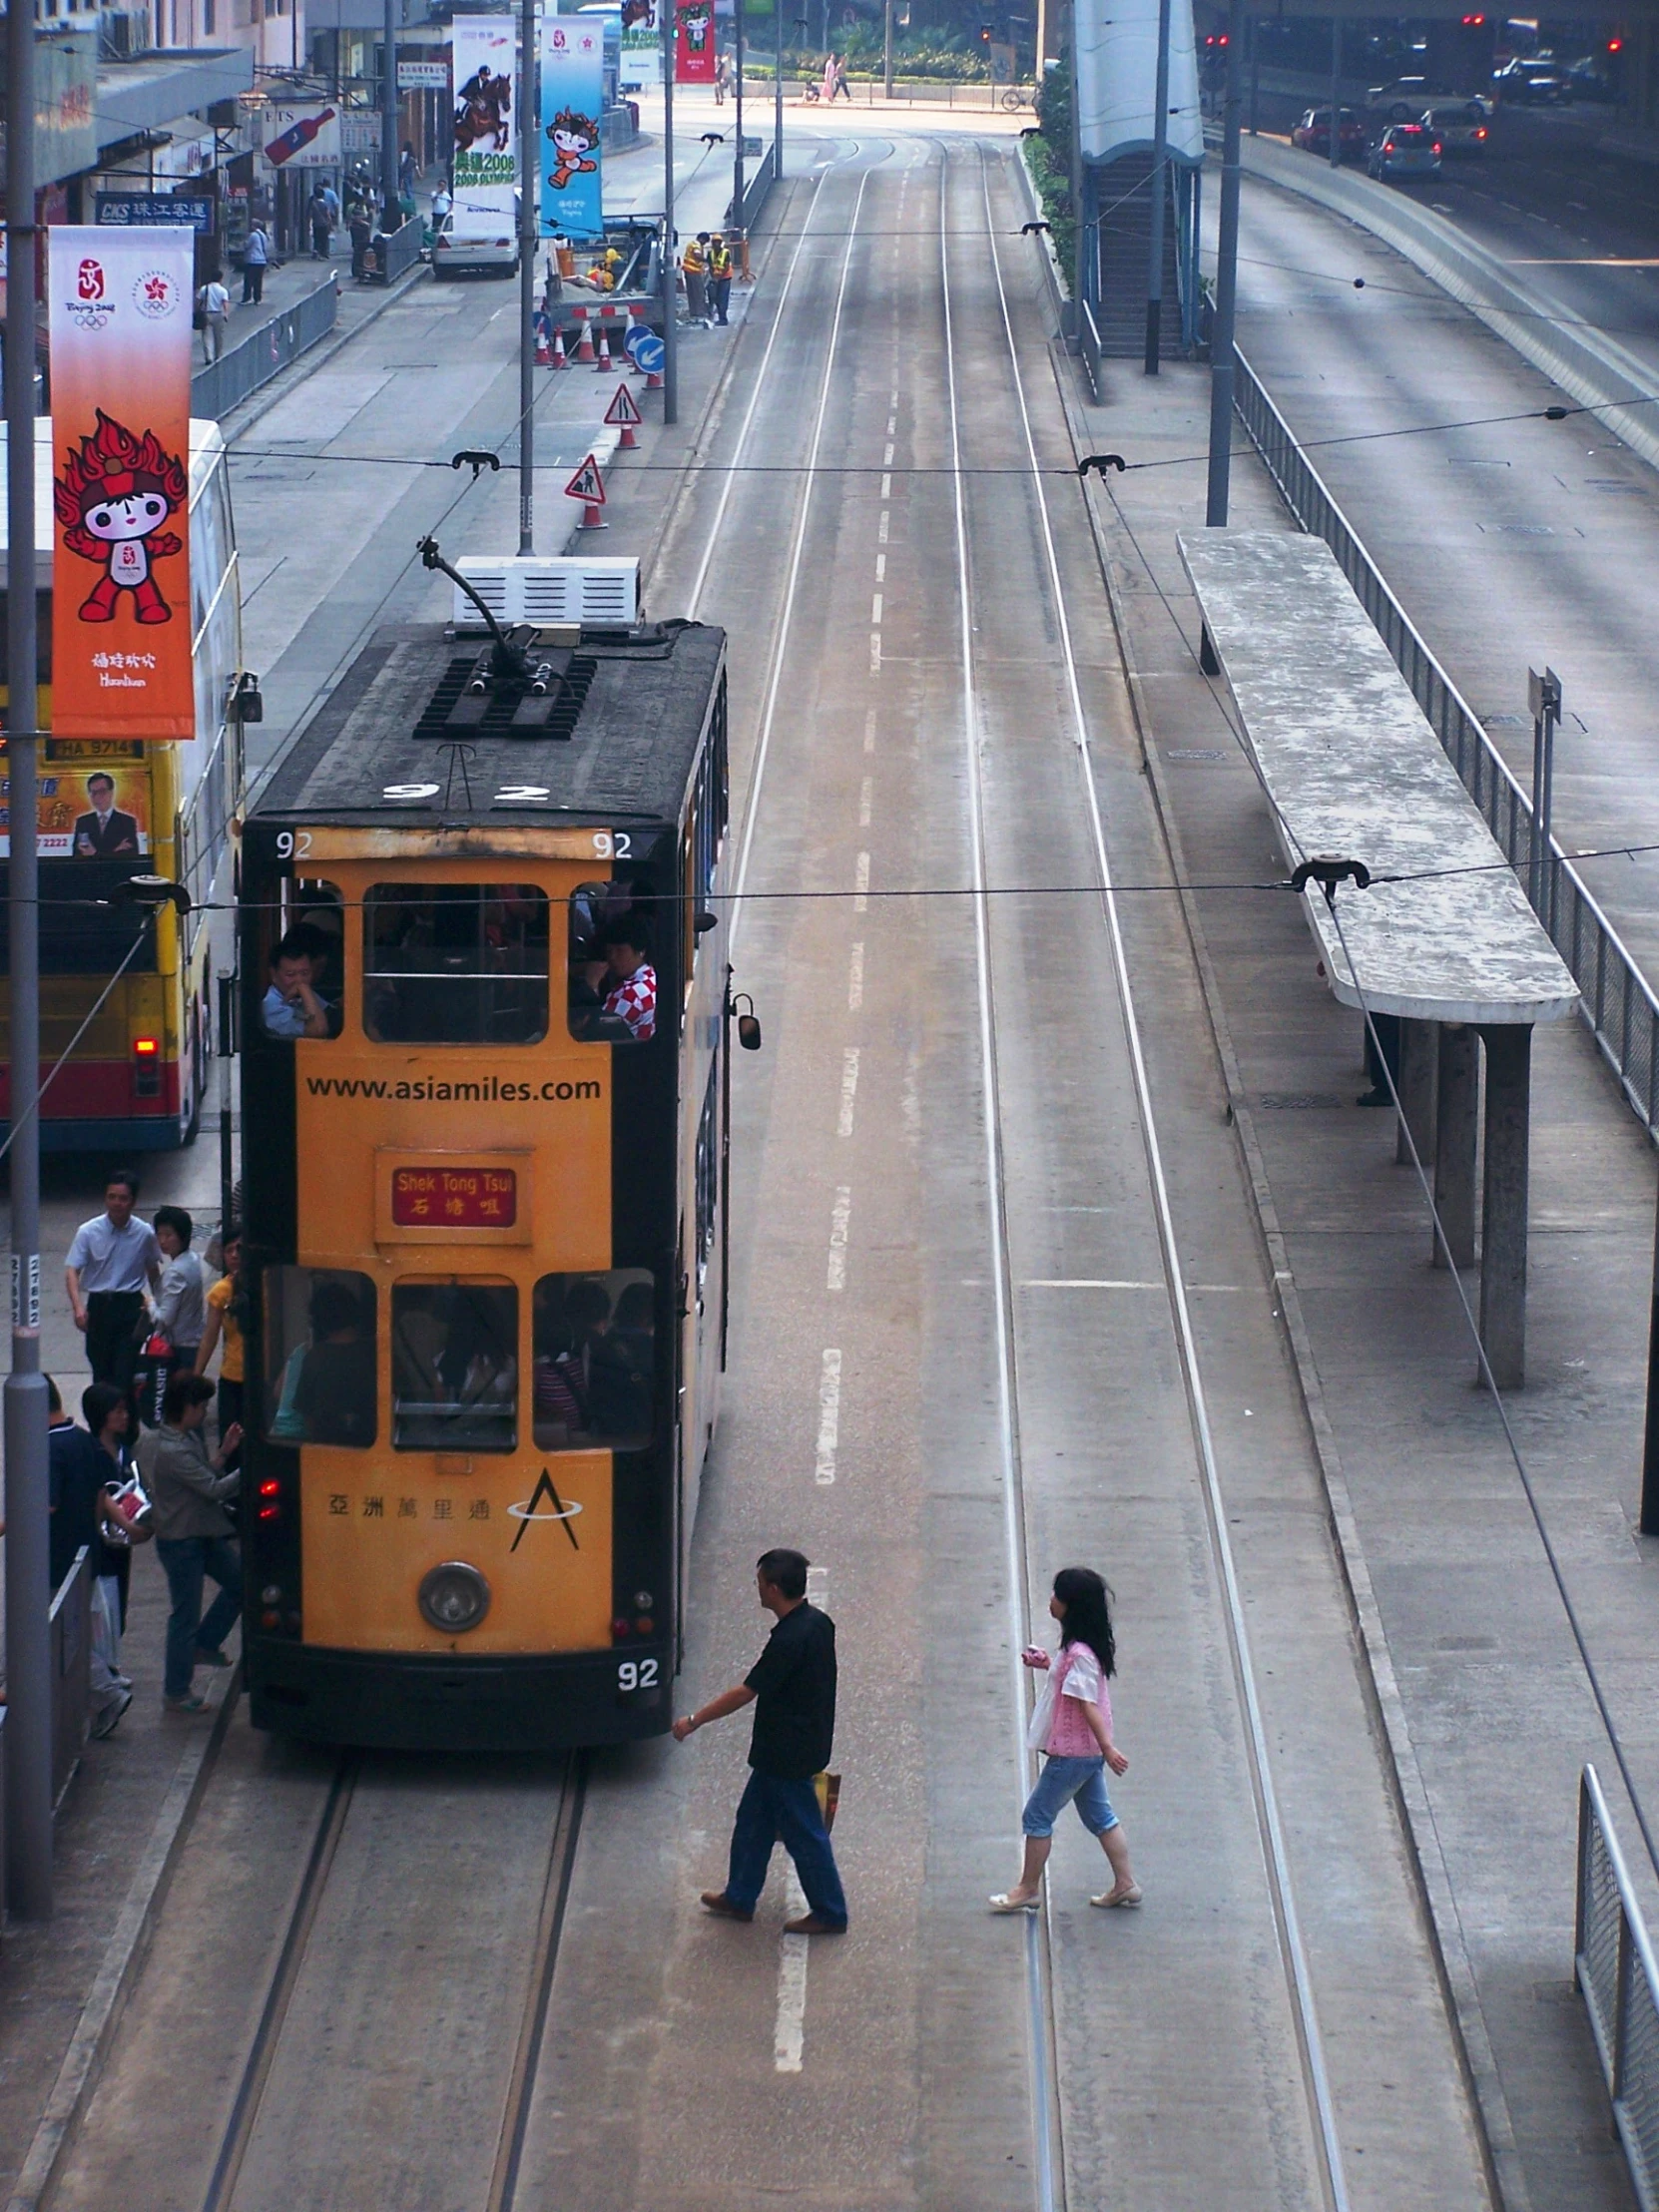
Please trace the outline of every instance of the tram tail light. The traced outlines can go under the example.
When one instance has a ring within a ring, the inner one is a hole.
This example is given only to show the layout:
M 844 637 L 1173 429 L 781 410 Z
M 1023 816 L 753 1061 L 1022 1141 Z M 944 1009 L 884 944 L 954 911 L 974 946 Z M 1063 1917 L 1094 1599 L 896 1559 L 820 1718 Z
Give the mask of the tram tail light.
M 262 1522 L 274 1520 L 278 1516 L 280 1509 L 279 1503 L 280 1485 L 278 1480 L 267 1477 L 258 1484 L 258 1517 Z
M 612 1621 L 612 1632 L 613 1642 L 621 1642 L 626 1640 L 632 1632 L 632 1625 L 629 1618 L 618 1616 Z

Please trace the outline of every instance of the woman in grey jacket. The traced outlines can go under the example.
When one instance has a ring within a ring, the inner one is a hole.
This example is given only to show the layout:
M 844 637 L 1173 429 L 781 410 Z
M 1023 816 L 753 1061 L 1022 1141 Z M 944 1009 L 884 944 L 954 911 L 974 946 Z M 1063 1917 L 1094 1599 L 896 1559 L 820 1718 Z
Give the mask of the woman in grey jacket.
M 221 1501 L 238 1493 L 241 1474 L 225 1471 L 224 1463 L 242 1437 L 240 1425 L 229 1427 L 217 1452 L 209 1453 L 204 1424 L 215 1386 L 203 1377 L 185 1373 L 171 1379 L 164 1397 L 162 1425 L 144 1435 L 139 1447 L 140 1469 L 152 1502 L 157 1553 L 167 1575 L 172 1606 L 167 1629 L 163 1706 L 172 1711 L 200 1712 L 207 1701 L 192 1688 L 196 1666 L 227 1667 L 231 1662 L 220 1647 L 242 1608 L 242 1573 L 232 1525 Z M 219 1592 L 204 1618 L 201 1598 L 206 1577 L 219 1584 Z

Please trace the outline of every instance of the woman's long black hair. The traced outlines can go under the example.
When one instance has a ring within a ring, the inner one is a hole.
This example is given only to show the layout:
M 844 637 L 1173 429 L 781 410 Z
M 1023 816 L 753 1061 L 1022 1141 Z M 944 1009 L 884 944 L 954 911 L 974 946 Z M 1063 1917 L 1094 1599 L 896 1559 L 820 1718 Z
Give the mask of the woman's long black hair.
M 1053 1592 L 1066 1608 L 1060 1625 L 1062 1646 L 1081 1641 L 1092 1649 L 1106 1678 L 1115 1673 L 1115 1639 L 1110 1616 L 1111 1594 L 1101 1575 L 1087 1567 L 1066 1567 L 1055 1576 Z

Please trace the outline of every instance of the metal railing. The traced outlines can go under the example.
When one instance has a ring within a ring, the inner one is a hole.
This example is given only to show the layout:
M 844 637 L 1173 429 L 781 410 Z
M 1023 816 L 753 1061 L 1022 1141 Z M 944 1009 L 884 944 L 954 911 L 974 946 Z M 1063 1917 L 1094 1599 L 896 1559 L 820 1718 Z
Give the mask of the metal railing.
M 376 264 L 373 279 L 384 284 L 392 283 L 419 260 L 424 244 L 425 224 L 419 216 L 410 218 L 393 234 L 378 233 L 372 243 Z
M 1079 304 L 1079 331 L 1081 356 L 1092 393 L 1098 404 L 1102 398 L 1101 374 L 1102 342 L 1091 302 L 1085 297 Z
M 1659 1972 L 1594 1767 L 1585 1765 L 1580 1783 L 1574 1956 L 1574 1977 L 1583 1996 L 1611 2100 L 1614 2127 L 1627 2158 L 1635 2193 L 1643 2212 L 1659 2212 Z
M 83 1546 L 51 1600 L 49 1615 L 51 1643 L 52 1729 L 52 1798 L 56 1807 L 75 1771 L 88 1736 L 90 1712 L 91 1601 L 93 1566 L 89 1547 Z
M 752 177 L 746 182 L 741 211 L 734 202 L 729 202 L 726 219 L 728 228 L 736 228 L 745 233 L 752 231 L 765 205 L 775 179 L 776 145 L 769 143 Z
M 192 414 L 218 420 L 327 333 L 335 323 L 339 293 L 331 275 L 289 309 L 285 309 L 192 376 Z
M 1328 544 L 1489 827 L 1524 893 L 1529 888 L 1534 830 L 1531 802 L 1473 712 L 1422 640 L 1243 354 L 1237 354 L 1236 410 L 1297 523 Z M 1624 1096 L 1651 1136 L 1659 1137 L 1659 1001 L 1632 956 L 1553 834 L 1542 871 L 1543 891 L 1539 916 L 1582 992 L 1579 1010 L 1620 1083 Z

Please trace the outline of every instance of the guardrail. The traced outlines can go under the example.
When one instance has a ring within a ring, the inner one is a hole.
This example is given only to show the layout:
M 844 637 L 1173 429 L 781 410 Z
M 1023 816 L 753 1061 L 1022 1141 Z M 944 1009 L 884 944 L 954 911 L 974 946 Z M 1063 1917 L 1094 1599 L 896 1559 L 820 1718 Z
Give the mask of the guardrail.
M 1370 555 L 1242 353 L 1237 353 L 1236 410 L 1291 513 L 1305 530 L 1326 540 L 1528 895 L 1534 832 L 1531 802 L 1475 715 L 1411 624 Z M 1545 861 L 1540 918 L 1581 990 L 1580 1011 L 1649 1137 L 1659 1137 L 1659 999 L 1554 835 Z
M 1574 1977 L 1583 1996 L 1610 2096 L 1614 2126 L 1626 2156 L 1641 2212 L 1659 2212 L 1659 1972 L 1594 1767 L 1585 1765 L 1580 1783 L 1574 1957 Z
M 328 276 L 291 308 L 284 310 L 192 376 L 192 414 L 218 420 L 328 332 L 336 320 L 339 293 L 333 276 Z
M 425 225 L 420 217 L 412 217 L 393 234 L 378 233 L 372 243 L 376 266 L 373 276 L 375 281 L 384 284 L 392 283 L 419 260 L 424 244 Z
M 1098 404 L 1102 396 L 1101 374 L 1102 354 L 1102 342 L 1090 301 L 1084 297 L 1079 306 L 1079 328 L 1081 355 L 1092 393 Z
M 90 1716 L 91 1595 L 92 1565 L 89 1547 L 82 1546 L 50 1603 L 52 1734 L 52 1796 L 57 1805 L 79 1761 L 88 1735 Z
M 729 202 L 726 220 L 727 228 L 736 228 L 747 234 L 752 231 L 765 205 L 775 179 L 777 146 L 774 140 L 767 147 L 753 176 L 746 183 L 741 211 L 734 202 Z

